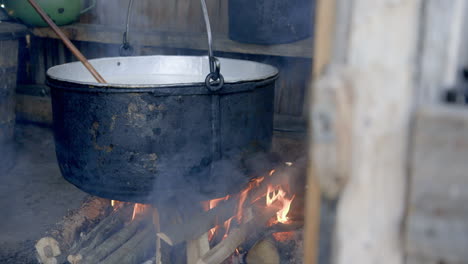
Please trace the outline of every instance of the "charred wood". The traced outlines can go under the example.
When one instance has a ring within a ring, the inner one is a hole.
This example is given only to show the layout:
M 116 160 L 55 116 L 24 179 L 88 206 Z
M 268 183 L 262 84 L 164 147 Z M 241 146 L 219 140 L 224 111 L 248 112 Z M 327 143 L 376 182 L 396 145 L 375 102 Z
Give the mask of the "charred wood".
M 45 237 L 41 238 L 35 245 L 37 258 L 42 263 L 62 263 L 64 260 L 66 255 L 64 255 L 77 240 L 82 232 L 91 228 L 104 218 L 109 212 L 111 210 L 110 201 L 106 199 L 99 198 L 92 196 L 90 196 L 85 199 L 80 208 L 70 211 L 54 228 L 47 232 Z
M 275 216 L 278 209 L 275 205 L 265 208 L 250 208 L 246 210 L 245 223 L 241 224 L 238 228 L 233 229 L 230 233 L 228 237 L 208 252 L 201 258 L 197 262 L 197 264 L 216 264 L 220 263 L 226 259 L 233 254 L 238 247 L 247 239 L 249 234 L 255 232 L 259 228 L 263 227 L 267 222 L 270 219 Z
M 81 250 L 78 254 L 74 255 L 69 255 L 67 259 L 70 263 L 75 264 L 85 264 L 98 263 L 102 260 L 106 258 L 133 238 L 138 231 L 148 224 L 148 217 L 141 217 L 134 220 L 117 232 L 91 250 Z

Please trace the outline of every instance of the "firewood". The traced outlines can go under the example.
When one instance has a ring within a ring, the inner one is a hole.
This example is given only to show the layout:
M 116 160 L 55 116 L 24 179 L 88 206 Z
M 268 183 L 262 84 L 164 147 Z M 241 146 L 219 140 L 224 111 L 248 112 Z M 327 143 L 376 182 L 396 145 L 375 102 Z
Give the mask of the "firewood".
M 140 264 L 144 261 L 148 259 L 154 251 L 155 247 L 155 233 L 152 225 L 148 225 L 146 228 L 142 229 L 134 236 L 129 240 L 110 255 L 102 261 L 97 261 L 92 263 L 109 264 L 113 264 L 117 263 L 122 264 Z
M 159 212 L 157 208 L 156 207 L 152 207 L 152 222 L 154 227 L 155 233 L 155 243 L 156 247 L 155 254 L 155 264 L 161 264 L 161 238 L 157 236 L 157 232 L 158 234 L 160 231 L 160 221 Z
M 264 239 L 255 244 L 253 248 L 249 250 L 247 255 L 246 260 L 248 264 L 280 264 L 280 257 L 278 251 L 276 247 L 272 241 L 268 239 Z
M 272 206 L 265 208 L 261 209 L 255 208 L 255 210 L 251 208 L 245 211 L 246 213 L 244 223 L 239 226 L 239 228 L 232 229 L 228 237 L 208 252 L 201 258 L 197 262 L 197 264 L 219 264 L 233 254 L 234 251 L 247 239 L 249 234 L 255 232 L 259 228 L 264 226 L 267 222 L 267 221 L 277 214 L 278 208 L 273 204 Z M 255 211 L 255 213 L 247 213 Z
M 123 227 L 126 222 L 130 221 L 133 209 L 133 206 L 123 206 L 117 210 L 114 210 L 109 216 L 105 218 L 88 233 L 81 237 L 80 241 L 76 243 L 69 251 L 69 255 L 78 255 L 76 254 L 86 255 L 92 250 L 99 245 L 104 241 Z
M 159 237 L 171 246 L 176 245 L 182 242 L 194 240 L 201 236 L 216 225 L 223 223 L 234 215 L 235 209 L 237 205 L 237 201 L 234 199 L 229 199 L 229 200 L 221 202 L 218 206 L 206 212 L 199 213 L 191 218 L 190 221 L 179 224 L 179 223 L 172 224 L 163 228 L 162 232 L 157 234 Z
M 242 242 L 241 248 L 244 250 L 250 251 L 255 245 L 259 241 L 261 241 L 269 237 L 274 233 L 281 232 L 290 232 L 295 231 L 303 227 L 304 223 L 302 222 L 293 222 L 286 224 L 278 223 L 271 226 L 266 226 L 258 228 L 256 231 L 249 235 L 243 243 Z
M 210 250 L 210 247 L 208 237 L 208 233 L 206 233 L 202 235 L 202 236 L 195 240 L 189 241 L 187 241 L 187 264 L 196 264 L 197 260 L 200 258 Z
M 53 263 L 53 261 L 60 262 L 64 259 L 63 253 L 68 251 L 73 244 L 78 238 L 80 233 L 87 229 L 91 228 L 95 225 L 108 214 L 111 208 L 109 200 L 95 197 L 94 196 L 90 196 L 85 199 L 80 208 L 71 211 L 52 229 L 46 232 L 46 236 L 40 239 L 36 245 L 36 254 L 41 263 Z M 50 252 L 46 249 L 52 249 L 53 255 L 57 256 L 47 257 Z M 60 250 L 56 250 L 57 247 Z
M 59 249 L 58 243 L 54 238 L 50 237 L 45 237 L 41 239 L 36 243 L 35 247 L 37 255 L 37 258 L 40 263 L 47 264 L 57 264 L 58 262 L 56 258 L 58 256 L 61 254 L 60 247 Z
M 189 241 L 197 239 L 199 237 L 215 226 L 223 223 L 234 216 L 239 203 L 238 194 L 225 201 L 220 202 L 216 207 L 208 211 L 200 213 L 190 218 L 190 221 L 180 224 L 179 223 L 166 226 L 158 236 L 170 245 L 175 245 L 185 241 Z M 284 184 L 288 180 L 290 173 L 295 173 L 296 167 L 292 166 L 282 165 L 272 176 L 266 175 L 262 181 L 256 186 L 252 190 L 249 194 L 243 206 L 247 206 L 252 203 L 254 199 L 257 199 L 265 195 L 267 191 L 268 185 L 273 185 Z
M 93 249 L 73 255 L 68 255 L 68 261 L 73 264 L 80 264 L 97 263 L 110 255 L 114 251 L 119 248 L 132 238 L 148 221 L 148 217 L 141 216 L 135 219 L 126 226 L 116 233 L 111 236 Z

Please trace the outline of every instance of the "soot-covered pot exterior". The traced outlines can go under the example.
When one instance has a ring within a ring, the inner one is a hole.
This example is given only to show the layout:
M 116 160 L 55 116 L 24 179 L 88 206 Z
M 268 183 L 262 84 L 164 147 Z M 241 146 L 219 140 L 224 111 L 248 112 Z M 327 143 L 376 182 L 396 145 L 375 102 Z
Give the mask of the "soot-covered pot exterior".
M 210 93 L 203 84 L 185 85 L 178 87 L 148 87 L 142 88 L 100 87 L 48 78 L 48 83 L 51 88 L 57 158 L 63 175 L 70 182 L 88 193 L 117 200 L 145 203 L 154 203 L 163 202 L 182 195 L 193 201 L 216 198 L 238 190 L 248 179 L 241 165 L 243 157 L 251 153 L 269 150 L 272 138 L 274 89 L 276 76 L 267 79 L 227 84 L 217 93 Z

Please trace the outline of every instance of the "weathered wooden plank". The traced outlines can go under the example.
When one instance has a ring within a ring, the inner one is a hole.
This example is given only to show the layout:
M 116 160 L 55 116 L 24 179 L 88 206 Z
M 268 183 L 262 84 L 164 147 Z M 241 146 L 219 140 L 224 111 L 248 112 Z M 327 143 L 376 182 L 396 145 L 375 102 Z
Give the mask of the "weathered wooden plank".
M 215 50 L 220 51 L 236 53 L 255 54 L 311 58 L 313 46 L 312 38 L 288 44 L 272 45 L 263 45 L 245 44 L 232 41 L 223 35 L 215 35 L 213 40 Z M 149 46 L 172 48 L 179 48 L 201 50 L 207 50 L 207 42 L 205 34 L 193 33 L 163 32 L 157 31 L 143 31 L 139 29 L 132 32 L 132 41 L 134 45 Z M 122 42 L 122 28 L 111 26 L 107 26 L 87 24 L 77 24 L 63 27 L 62 28 L 66 35 L 73 40 L 104 43 L 119 44 Z M 37 37 L 52 38 L 57 38 L 53 31 L 47 28 L 35 28 L 33 32 Z
M 351 18 L 346 61 L 343 66 L 352 72 L 348 89 L 352 104 L 350 119 L 351 124 L 345 133 L 349 133 L 351 145 L 349 156 L 351 163 L 347 183 L 338 203 L 334 250 L 335 263 L 342 264 L 354 263 L 367 264 L 375 263 L 386 264 L 400 264 L 404 261 L 401 224 L 404 218 L 406 186 L 407 147 L 412 105 L 412 97 L 415 91 L 414 74 L 414 60 L 417 50 L 417 46 L 420 6 L 420 0 L 397 1 L 393 0 L 354 0 L 351 9 Z
M 330 61 L 331 55 L 331 50 L 335 25 L 335 18 L 336 0 L 317 0 L 316 5 L 314 19 L 314 26 L 315 42 L 313 48 L 313 55 L 314 57 L 312 70 L 310 73 L 311 77 L 311 81 L 305 93 L 307 99 L 303 106 L 305 110 L 303 114 L 305 119 L 311 118 L 314 114 L 314 109 L 312 104 L 314 97 L 312 89 L 313 86 L 312 81 L 316 81 Z M 304 210 L 305 214 L 304 245 L 304 262 L 312 264 L 318 263 L 319 240 L 320 224 L 320 215 L 321 193 L 318 178 L 318 169 L 313 156 L 317 146 L 317 142 L 314 137 L 312 119 L 310 125 L 312 129 L 309 130 L 309 137 L 311 140 L 308 148 L 310 153 L 307 177 L 307 182 L 306 201 Z
M 186 0 L 173 0 L 169 1 L 163 0 L 141 0 L 133 2 L 132 17 L 130 25 L 130 30 L 140 29 L 164 31 L 201 33 L 206 31 L 203 18 L 200 1 Z M 80 22 L 85 23 L 113 26 L 120 26 L 123 31 L 127 13 L 129 0 L 98 0 L 96 7 L 87 14 L 81 17 Z M 227 1 L 211 0 L 206 1 L 212 24 L 212 29 L 214 33 L 227 35 L 228 27 L 227 29 L 228 18 Z
M 409 255 L 409 256 L 406 257 L 406 259 L 405 263 L 408 264 L 440 264 L 440 262 L 423 258 L 422 257 Z M 456 263 L 459 264 L 464 264 L 462 263 Z
M 413 135 L 413 151 L 410 167 L 412 176 L 406 237 L 408 254 L 419 256 L 448 264 L 457 263 L 465 263 L 468 258 L 468 216 L 468 169 L 468 109 L 462 107 L 438 105 L 422 107 L 416 114 L 416 123 Z
M 422 22 L 419 60 L 420 66 L 419 87 L 417 99 L 420 103 L 429 102 L 439 102 L 442 96 L 443 91 L 453 87 L 456 84 L 459 64 L 467 62 L 461 60 L 460 52 L 463 46 L 461 42 L 464 31 L 463 30 L 465 25 L 466 1 L 462 0 L 442 1 L 444 0 L 428 0 L 423 2 Z
M 16 113 L 17 119 L 23 121 L 39 123 L 47 125 L 52 125 L 52 109 L 51 102 L 49 97 L 33 96 L 32 95 L 16 94 Z

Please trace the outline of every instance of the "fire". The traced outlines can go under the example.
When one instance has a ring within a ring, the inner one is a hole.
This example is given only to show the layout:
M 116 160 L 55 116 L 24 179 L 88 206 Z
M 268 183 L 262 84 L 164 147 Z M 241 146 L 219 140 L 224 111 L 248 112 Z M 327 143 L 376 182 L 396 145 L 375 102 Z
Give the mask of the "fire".
M 286 190 L 285 192 L 282 186 L 277 186 L 275 189 L 272 185 L 268 185 L 266 197 L 266 205 L 267 207 L 272 205 L 275 201 L 279 201 L 282 205 L 280 210 L 277 213 L 277 217 L 276 221 L 284 224 L 288 222 L 288 218 L 287 216 L 289 212 L 291 204 L 295 197 L 295 195 L 293 195 L 289 200 L 286 196 Z
M 227 195 L 227 196 L 203 202 L 202 201 L 202 206 L 203 206 L 205 211 L 207 211 L 216 207 L 220 202 L 228 200 L 230 197 L 230 195 Z
M 202 202 L 202 205 L 205 211 L 211 210 L 212 209 L 216 207 L 220 202 L 228 200 L 232 196 L 228 195 L 227 196 L 210 200 L 208 201 Z M 219 225 L 217 225 L 208 231 L 208 238 L 210 242 L 214 237 L 219 228 Z M 227 234 L 230 225 L 230 221 L 232 218 L 231 219 L 227 221 L 225 222 L 224 226 L 226 227 L 226 223 L 229 221 L 228 228 L 226 228 L 226 234 L 225 236 L 226 238 Z
M 288 223 L 289 219 L 287 216 L 289 212 L 290 208 L 292 202 L 295 197 L 295 195 L 293 195 L 291 199 L 289 199 L 283 198 L 283 206 L 281 210 L 277 212 L 277 218 L 278 222 L 283 223 Z
M 124 202 L 122 202 L 115 200 L 111 200 L 111 206 L 112 206 L 114 211 L 119 209 L 120 208 L 124 205 Z
M 240 194 L 237 212 L 236 216 L 238 223 L 242 223 L 241 222 L 243 215 L 243 207 L 247 197 L 249 193 L 254 187 L 258 187 L 260 184 L 264 179 L 264 177 L 259 177 L 261 178 L 256 178 L 251 180 L 248 185 Z
M 150 206 L 145 204 L 143 204 L 135 203 L 132 216 L 132 221 L 139 215 L 143 214 Z
M 256 194 L 260 197 L 251 197 L 248 203 L 254 203 L 265 197 L 266 207 L 272 206 L 279 207 L 275 217 L 271 218 L 267 225 L 270 225 L 281 223 L 285 224 L 289 223 L 288 214 L 290 210 L 292 202 L 296 195 L 288 196 L 289 186 L 287 185 L 278 185 L 274 186 L 269 184 L 265 193 L 262 195 Z M 238 199 L 237 206 L 237 210 L 234 216 L 223 223 L 223 225 L 219 224 L 209 230 L 208 235 L 210 242 L 219 230 L 224 227 L 224 233 L 223 240 L 228 236 L 231 223 L 234 217 L 239 225 L 242 221 L 244 212 L 244 206 L 251 190 L 257 187 L 265 180 L 265 177 L 260 177 L 251 180 L 246 187 L 239 194 L 234 196 Z M 228 200 L 232 198 L 229 194 L 227 196 L 206 201 L 202 203 L 203 207 L 207 211 L 216 207 L 220 202 Z M 282 233 L 278 233 L 275 237 L 278 241 L 284 241 L 286 236 Z M 276 172 L 273 168 L 268 174 L 271 177 Z M 292 163 L 289 163 L 288 166 L 292 166 Z
M 227 238 L 227 237 L 229 233 L 231 222 L 233 218 L 228 219 L 225 223 L 224 222 L 225 233 L 223 237 L 223 239 Z
M 208 240 L 211 241 L 214 237 L 218 228 L 220 227 L 218 226 L 214 226 L 216 227 L 211 228 L 208 233 Z

